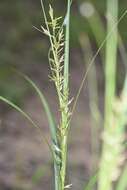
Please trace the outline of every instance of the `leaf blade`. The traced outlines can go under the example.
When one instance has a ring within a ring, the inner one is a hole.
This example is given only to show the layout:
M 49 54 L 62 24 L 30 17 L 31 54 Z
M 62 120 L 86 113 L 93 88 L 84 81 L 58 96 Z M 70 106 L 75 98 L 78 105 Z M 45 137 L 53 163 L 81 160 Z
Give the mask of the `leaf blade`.
M 35 123 L 30 116 L 19 107 L 11 101 L 6 98 L 5 98 L 2 96 L 0 96 L 0 100 L 9 105 L 13 108 L 24 116 L 34 127 L 39 129 L 39 128 Z
M 48 119 L 50 131 L 51 132 L 52 140 L 56 142 L 54 143 L 57 143 L 56 126 L 55 122 L 52 112 L 51 114 L 51 110 L 45 97 L 41 91 L 35 83 L 35 82 L 32 81 L 29 77 L 22 73 L 18 71 L 16 71 L 19 75 L 25 79 L 33 88 L 37 94 L 40 99 L 42 106 L 43 106 Z

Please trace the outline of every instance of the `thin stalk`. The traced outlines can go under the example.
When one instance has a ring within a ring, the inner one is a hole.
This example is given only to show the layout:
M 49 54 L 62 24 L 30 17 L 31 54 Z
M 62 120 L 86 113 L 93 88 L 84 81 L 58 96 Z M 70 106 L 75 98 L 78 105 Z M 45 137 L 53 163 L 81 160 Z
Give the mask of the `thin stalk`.
M 68 0 L 67 11 L 66 17 L 66 21 L 65 26 L 66 26 L 65 43 L 65 49 L 64 66 L 64 81 L 63 94 L 65 97 L 65 105 L 66 103 L 65 109 L 62 114 L 62 126 L 63 130 L 61 146 L 61 184 L 61 190 L 64 190 L 65 188 L 66 169 L 67 163 L 67 150 L 68 128 L 68 110 L 69 90 L 69 46 L 70 28 L 70 12 L 71 0 Z
M 62 140 L 61 149 L 62 153 L 61 154 L 61 160 L 62 164 L 61 171 L 61 190 L 64 190 L 65 188 L 65 183 L 66 171 L 66 167 L 67 163 L 66 165 L 67 161 L 67 136 L 64 136 Z
M 116 68 L 117 50 L 118 36 L 118 32 L 117 28 L 116 28 L 113 33 L 111 37 L 107 40 L 106 47 L 106 57 L 105 74 L 105 95 L 105 128 L 110 127 L 109 122 L 110 118 L 112 114 L 112 103 L 113 103 L 115 98 L 116 82 Z M 117 24 L 118 10 L 118 0 L 108 0 L 107 3 L 107 16 L 109 17 L 108 22 L 108 32 L 110 32 L 112 28 L 112 24 L 113 26 L 116 22 Z M 111 16 L 111 20 L 110 18 Z
M 116 124 L 116 119 L 114 116 L 114 109 L 113 105 L 115 101 L 116 80 L 116 75 L 117 49 L 118 37 L 118 33 L 117 26 L 109 39 L 107 39 L 106 48 L 106 55 L 105 76 L 105 108 L 104 129 L 104 138 L 102 150 L 102 155 L 100 167 L 98 189 L 101 190 L 112 190 L 112 183 L 113 177 L 112 173 L 113 173 L 117 166 L 117 161 L 115 160 L 115 156 L 120 154 L 114 149 L 111 153 L 110 149 L 112 149 L 113 142 L 111 140 L 114 134 L 114 139 L 116 139 L 119 143 L 119 139 L 120 135 L 118 132 L 119 130 L 119 126 L 117 122 Z M 112 26 L 118 21 L 118 0 L 107 0 L 107 16 L 109 17 L 107 25 L 107 33 L 108 33 L 112 30 Z
M 55 57 L 55 52 L 53 44 L 53 42 L 52 38 L 50 34 L 50 31 L 47 18 L 44 6 L 43 0 L 41 0 L 41 5 L 43 13 L 46 26 L 46 28 L 49 34 L 49 38 L 51 46 L 52 52 L 53 50 L 53 55 L 55 62 L 57 62 L 56 55 Z M 60 190 L 60 186 L 61 182 L 60 177 L 60 167 L 58 163 L 57 165 L 55 158 L 54 160 L 54 171 L 55 185 L 55 190 Z M 59 93 L 58 91 L 58 96 L 60 96 Z M 58 145 L 57 146 L 59 149 Z
M 51 79 L 54 83 L 56 88 L 56 90 L 58 97 L 59 103 L 60 117 L 60 121 L 58 127 L 58 141 L 59 143 L 57 148 L 59 149 L 59 153 L 60 165 L 56 167 L 55 174 L 55 190 L 64 190 L 65 188 L 66 169 L 67 161 L 67 148 L 68 130 L 70 114 L 69 109 L 69 44 L 70 22 L 70 12 L 71 0 L 68 0 L 67 7 L 66 20 L 65 18 L 66 23 L 64 22 L 65 26 L 65 38 L 64 40 L 63 27 L 64 25 L 60 26 L 59 25 L 59 19 L 61 18 L 55 18 L 54 15 L 51 5 L 49 6 L 49 10 L 50 22 L 48 22 L 44 6 L 43 1 L 41 0 L 41 3 L 45 21 L 46 26 L 46 30 L 42 25 L 41 27 L 43 31 L 49 38 L 51 46 L 49 53 L 49 60 L 51 72 Z M 63 54 L 62 55 L 63 49 L 65 43 L 65 49 Z M 56 177 L 57 174 L 57 179 Z
M 70 12 L 71 0 L 68 0 L 67 10 L 66 19 L 65 17 L 66 21 L 65 20 L 66 24 L 65 22 L 66 30 L 65 44 L 65 53 L 64 68 L 64 92 L 66 92 L 68 88 L 69 78 L 69 45 L 70 31 Z

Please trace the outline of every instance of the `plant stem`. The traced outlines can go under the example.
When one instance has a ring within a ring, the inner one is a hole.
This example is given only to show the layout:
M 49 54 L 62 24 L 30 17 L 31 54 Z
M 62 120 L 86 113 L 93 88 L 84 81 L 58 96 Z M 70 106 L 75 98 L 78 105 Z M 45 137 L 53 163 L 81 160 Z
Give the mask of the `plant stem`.
M 66 162 L 67 158 L 67 136 L 64 136 L 62 140 L 62 146 L 61 144 L 62 153 L 61 158 L 62 156 L 62 161 L 61 176 L 61 190 L 64 190 L 65 186 L 65 182 L 66 172 L 66 164 L 67 160 Z
M 104 129 L 103 142 L 102 153 L 102 157 L 100 163 L 99 182 L 98 186 L 98 190 L 112 190 L 113 186 L 112 184 L 113 178 L 114 170 L 116 170 L 118 165 L 118 161 L 117 158 L 119 157 L 121 149 L 120 143 L 121 135 L 118 121 L 118 116 L 114 115 L 115 94 L 116 86 L 116 74 L 117 50 L 118 34 L 117 27 L 116 27 L 112 35 L 108 40 L 107 38 L 106 49 L 106 55 L 105 76 L 105 108 Z M 107 0 L 107 15 L 108 19 L 107 32 L 108 33 L 112 30 L 112 26 L 119 21 L 118 20 L 118 0 Z M 115 148 L 116 145 L 118 146 L 116 150 Z M 118 144 L 113 144 L 115 143 L 119 143 Z
M 116 82 L 116 70 L 117 48 L 118 36 L 118 32 L 117 28 L 116 28 L 113 33 L 111 37 L 107 40 L 106 47 L 106 57 L 105 74 L 105 95 L 105 128 L 110 127 L 109 123 L 110 119 L 110 117 L 112 114 L 112 103 L 113 103 L 115 98 Z M 107 3 L 107 7 L 108 25 L 108 33 L 111 31 L 112 27 L 116 22 L 117 24 L 118 8 L 118 0 L 108 0 Z
M 65 39 L 66 37 L 65 42 L 65 53 L 64 68 L 64 92 L 68 89 L 69 77 L 69 45 L 70 31 L 70 10 L 71 2 L 72 1 L 68 0 L 67 10 L 66 19 L 66 35 Z
M 67 0 L 67 11 L 65 21 L 65 42 L 64 44 L 63 24 L 61 29 L 61 27 L 60 26 L 60 30 L 56 33 L 58 25 L 58 19 L 54 18 L 52 6 L 49 6 L 50 23 L 50 27 L 49 24 L 46 14 L 44 6 L 43 1 L 41 0 L 41 3 L 45 21 L 46 26 L 46 30 L 43 26 L 42 28 L 43 32 L 49 37 L 51 48 L 49 52 L 49 60 L 51 68 L 51 73 L 52 73 L 51 77 L 52 81 L 54 81 L 59 102 L 60 117 L 60 121 L 58 127 L 58 132 L 57 136 L 58 144 L 55 144 L 56 148 L 54 151 L 55 158 L 54 162 L 55 176 L 55 190 L 64 190 L 65 188 L 66 169 L 67 161 L 67 147 L 68 131 L 70 114 L 69 109 L 69 45 L 70 23 L 70 12 L 71 0 Z M 64 56 L 63 54 L 62 56 L 61 50 L 64 45 L 65 44 Z M 51 25 L 52 26 L 52 30 L 50 30 Z M 64 62 L 64 65 L 62 65 L 62 62 Z M 57 165 L 57 161 L 59 162 Z M 62 69 L 63 67 L 64 71 Z M 54 146 L 54 141 L 53 144 Z
M 65 108 L 62 113 L 62 123 L 61 127 L 62 127 L 61 146 L 61 189 L 59 190 L 64 190 L 65 188 L 66 169 L 67 161 L 67 148 L 68 130 L 68 126 L 69 110 L 68 106 L 69 94 L 69 45 L 70 27 L 70 6 L 71 2 L 72 1 L 68 0 L 67 10 L 66 19 L 66 28 L 65 45 L 65 51 L 64 68 L 64 79 L 63 94 L 65 98 Z

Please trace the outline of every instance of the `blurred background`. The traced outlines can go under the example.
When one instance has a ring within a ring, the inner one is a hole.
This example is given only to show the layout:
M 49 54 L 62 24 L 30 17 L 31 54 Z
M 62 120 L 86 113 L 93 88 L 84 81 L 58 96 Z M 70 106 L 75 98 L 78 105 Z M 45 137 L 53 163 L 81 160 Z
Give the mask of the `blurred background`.
M 47 118 L 41 107 L 39 100 L 29 86 L 16 74 L 10 69 L 14 67 L 31 77 L 39 86 L 46 96 L 54 113 L 58 118 L 57 107 L 57 100 L 53 84 L 49 81 L 49 77 L 50 72 L 49 68 L 47 55 L 49 47 L 49 42 L 47 38 L 36 30 L 33 26 L 39 27 L 44 24 L 43 15 L 41 9 L 40 0 L 0 0 L 0 95 L 4 96 L 18 105 L 31 115 L 43 130 L 45 136 L 50 140 Z M 3 103 L 0 103 L 0 190 L 39 190 L 44 188 L 46 190 L 52 189 L 53 182 L 52 163 L 50 152 L 46 144 L 41 142 L 41 135 L 26 122 L 20 115 Z M 73 190 L 81 190 L 88 180 L 97 159 L 98 143 L 98 132 L 95 134 L 92 128 L 91 109 L 91 102 L 94 98 L 94 102 L 99 101 L 99 109 L 103 111 L 104 77 L 104 72 L 103 68 L 104 62 L 104 52 L 105 48 L 103 48 L 96 60 L 93 68 L 79 99 L 72 122 L 72 127 L 70 132 L 69 145 L 68 179 L 73 185 Z M 89 60 L 94 54 L 106 36 L 106 0 L 74 0 L 72 6 L 70 45 L 71 52 L 70 59 L 70 75 L 71 97 L 75 97 L 77 91 L 80 85 L 84 73 L 89 63 Z M 120 22 L 119 27 L 120 39 L 118 57 L 118 73 L 117 77 L 118 87 L 118 94 L 122 87 L 125 71 L 126 52 L 123 45 L 126 47 L 127 39 L 127 34 L 126 30 L 127 22 L 126 18 Z M 66 15 L 66 1 L 54 0 L 56 1 L 45 1 L 46 10 L 48 10 L 48 3 L 51 3 L 57 16 Z M 120 0 L 119 16 L 127 9 L 127 0 Z M 94 97 L 91 97 L 91 88 L 94 80 L 93 76 L 98 80 L 97 84 L 94 83 L 92 90 Z M 95 139 L 93 144 L 91 139 Z M 92 147 L 94 143 L 97 147 Z M 98 101 L 96 97 L 100 97 Z M 100 131 L 99 127 L 96 131 Z

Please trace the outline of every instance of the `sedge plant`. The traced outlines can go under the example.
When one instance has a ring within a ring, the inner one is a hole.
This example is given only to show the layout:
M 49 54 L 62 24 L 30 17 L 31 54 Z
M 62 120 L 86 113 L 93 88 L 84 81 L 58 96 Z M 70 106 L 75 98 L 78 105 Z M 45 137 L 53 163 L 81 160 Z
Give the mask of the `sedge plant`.
M 49 14 L 47 17 L 43 1 L 41 0 L 41 4 L 42 10 L 44 17 L 45 22 L 45 26 L 41 26 L 41 29 L 36 29 L 48 36 L 50 43 L 50 48 L 48 56 L 49 60 L 51 74 L 50 75 L 50 80 L 54 83 L 58 99 L 60 116 L 59 122 L 57 125 L 56 123 L 47 101 L 45 97 L 41 91 L 33 81 L 27 76 L 21 73 L 19 73 L 33 88 L 39 97 L 47 115 L 49 123 L 50 132 L 51 134 L 52 144 L 50 145 L 45 137 L 44 137 L 40 128 L 33 120 L 30 116 L 19 107 L 12 102 L 5 98 L 0 95 L 0 100 L 6 103 L 22 114 L 31 124 L 41 132 L 43 139 L 48 145 L 51 151 L 54 164 L 54 178 L 55 190 L 63 190 L 68 188 L 72 185 L 66 185 L 66 176 L 67 154 L 67 146 L 68 134 L 70 123 L 70 117 L 71 113 L 69 108 L 71 101 L 69 98 L 69 38 L 70 18 L 70 14 L 71 0 L 67 0 L 67 11 L 66 16 L 63 23 L 61 24 L 62 17 L 56 18 L 54 15 L 53 8 L 49 4 Z
M 87 76 L 89 71 L 95 60 L 97 56 L 102 49 L 106 42 L 106 56 L 105 73 L 106 79 L 105 106 L 104 131 L 103 138 L 102 154 L 99 172 L 93 178 L 88 184 L 85 189 L 92 189 L 98 177 L 98 190 L 112 190 L 113 188 L 114 172 L 118 171 L 119 165 L 122 157 L 125 125 L 127 121 L 126 117 L 127 107 L 127 79 L 125 80 L 125 84 L 122 92 L 120 98 L 116 98 L 115 92 L 116 88 L 116 69 L 117 47 L 118 36 L 117 33 L 117 26 L 118 24 L 126 14 L 125 12 L 120 19 L 117 19 L 118 15 L 118 0 L 107 0 L 108 6 L 108 13 L 113 18 L 108 20 L 108 34 L 104 41 L 103 41 L 95 55 L 93 57 L 85 73 L 73 105 L 72 111 L 70 105 L 72 101 L 69 96 L 69 40 L 70 18 L 71 0 L 67 0 L 67 11 L 66 16 L 63 22 L 61 17 L 55 18 L 53 8 L 49 4 L 49 15 L 47 16 L 44 5 L 43 1 L 41 0 L 41 4 L 45 22 L 45 26 L 43 26 L 39 29 L 35 27 L 38 30 L 44 34 L 49 38 L 50 46 L 48 57 L 49 59 L 50 71 L 50 79 L 54 84 L 56 91 L 58 100 L 60 116 L 58 124 L 57 125 L 52 112 L 46 99 L 44 95 L 34 82 L 27 76 L 21 73 L 19 73 L 33 88 L 40 99 L 43 107 L 48 118 L 51 137 L 51 144 L 49 144 L 47 140 L 44 136 L 40 128 L 36 123 L 31 117 L 30 115 L 25 112 L 19 107 L 12 102 L 5 98 L 0 95 L 0 100 L 6 103 L 22 114 L 42 135 L 43 140 L 47 143 L 51 151 L 54 164 L 54 190 L 60 190 L 69 189 L 71 186 L 71 184 L 66 184 L 66 178 L 67 156 L 68 134 L 70 128 L 70 124 L 77 102 Z M 123 183 L 124 179 L 122 178 L 119 183 L 119 188 Z M 126 172 L 122 175 L 125 176 Z

